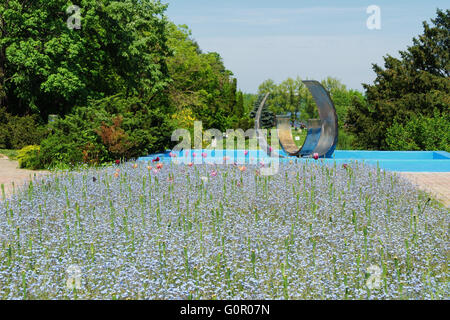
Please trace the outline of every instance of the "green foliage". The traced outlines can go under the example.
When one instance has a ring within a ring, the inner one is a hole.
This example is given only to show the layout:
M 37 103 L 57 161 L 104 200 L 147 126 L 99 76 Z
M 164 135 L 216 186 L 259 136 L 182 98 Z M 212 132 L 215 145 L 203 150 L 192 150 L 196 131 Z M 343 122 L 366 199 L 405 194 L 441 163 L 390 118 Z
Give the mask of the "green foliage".
M 40 143 L 42 139 L 46 136 L 48 132 L 45 126 L 40 125 L 38 122 L 38 117 L 34 115 L 21 117 L 12 115 L 6 112 L 5 109 L 0 107 L 0 148 L 9 149 L 20 149 L 28 145 L 36 145 Z
M 301 148 L 304 144 L 306 140 L 307 134 L 307 130 L 301 129 L 295 128 L 297 129 L 292 129 L 292 135 L 294 139 L 294 141 L 298 148 Z M 297 137 L 299 137 L 299 140 L 296 140 Z
M 276 119 L 275 114 L 271 111 L 267 102 L 266 103 L 262 110 L 260 120 L 260 127 L 263 129 L 269 129 L 273 128 L 276 124 Z M 256 118 L 257 113 L 260 106 L 265 96 L 265 93 L 261 93 L 256 101 L 255 100 L 254 108 L 250 115 L 251 118 Z
M 234 123 L 234 129 L 243 129 L 241 130 L 246 131 L 249 129 L 253 129 L 255 125 L 254 119 L 252 119 L 247 115 L 246 115 L 241 118 L 236 120 Z
M 196 120 L 202 121 L 205 129 L 214 128 L 224 131 L 234 126 L 241 118 L 242 108 L 240 99 L 237 95 L 237 84 L 236 79 L 232 78 L 232 72 L 226 69 L 219 54 L 215 53 L 203 53 L 196 42 L 191 37 L 191 32 L 187 26 L 176 26 L 170 23 L 168 45 L 173 51 L 173 56 L 168 59 L 168 70 L 172 81 L 168 89 L 169 100 L 171 108 L 176 114 L 187 107 L 192 111 Z
M 158 1 L 144 0 L 139 1 L 133 0 L 116 1 L 110 0 L 82 0 L 81 29 L 70 30 L 66 23 L 69 17 L 65 12 L 71 2 L 64 0 L 41 0 L 37 1 L 12 0 L 0 2 L 0 91 L 3 97 L 0 101 L 0 106 L 6 106 L 7 110 L 16 114 L 39 113 L 42 119 L 46 119 L 48 114 L 66 115 L 76 105 L 87 105 L 88 99 L 98 99 L 123 92 L 127 96 L 137 96 L 146 102 L 150 101 L 168 85 L 166 59 L 169 55 L 166 38 L 167 21 L 163 14 L 167 7 Z
M 0 155 L 4 155 L 4 156 L 8 157 L 8 159 L 12 160 L 16 160 L 17 156 L 17 150 L 5 149 L 0 149 Z
M 294 114 L 301 113 L 300 119 L 305 122 L 309 119 L 314 119 L 318 118 L 318 112 L 313 99 L 308 89 L 304 85 L 301 79 L 298 77 L 295 79 L 289 78 L 279 84 L 277 84 L 271 79 L 264 81 L 259 87 L 259 94 L 270 92 L 270 95 L 267 104 L 270 110 L 275 114 L 280 115 L 288 113 Z
M 354 150 L 355 148 L 355 136 L 345 130 L 339 130 L 338 135 L 338 141 L 337 150 Z
M 328 78 L 320 82 L 329 93 L 335 106 L 339 122 L 339 129 L 347 131 L 345 125 L 345 121 L 347 118 L 348 111 L 351 107 L 354 100 L 358 100 L 360 101 L 364 100 L 363 94 L 358 91 L 350 89 L 350 90 L 336 78 L 328 77 Z
M 81 8 L 81 29 L 70 30 L 67 25 L 68 15 L 65 11 L 71 3 L 64 0 L 29 1 L 12 0 L 0 3 L 0 109 L 0 148 L 19 148 L 29 144 L 41 144 L 42 153 L 40 159 L 45 166 L 74 165 L 81 163 L 97 164 L 120 158 L 128 159 L 163 150 L 171 145 L 170 137 L 173 127 L 192 119 L 201 120 L 205 129 L 214 128 L 224 131 L 229 128 L 250 127 L 252 123 L 245 108 L 246 99 L 242 93 L 237 94 L 237 81 L 225 66 L 219 54 L 202 52 L 186 26 L 178 27 L 168 21 L 164 14 L 167 6 L 152 0 L 126 0 L 122 1 L 104 0 L 84 0 L 79 4 Z M 60 119 L 51 124 L 51 132 L 37 124 L 46 121 L 49 114 L 59 115 Z M 183 114 L 184 110 L 191 112 L 193 117 L 180 119 L 172 115 Z M 15 115 L 4 116 L 5 110 Z
M 244 117 L 245 113 L 244 100 L 244 96 L 242 92 L 240 90 L 237 94 L 236 99 L 236 103 L 233 114 L 240 118 Z
M 256 94 L 243 93 L 244 107 L 244 113 L 247 115 L 249 115 L 253 109 L 256 99 L 257 101 L 258 95 Z
M 160 109 L 150 108 L 137 98 L 126 98 L 115 96 L 90 103 L 88 107 L 75 108 L 73 113 L 52 123 L 52 132 L 49 137 L 42 142 L 42 162 L 47 166 L 52 166 L 58 163 L 64 163 L 74 165 L 81 163 L 96 165 L 101 163 L 118 159 L 130 159 L 169 148 L 172 129 L 170 121 Z
M 41 164 L 40 157 L 41 152 L 40 151 L 40 146 L 35 145 L 31 145 L 25 147 L 18 151 L 17 158 L 20 168 L 22 168 L 34 170 L 41 169 L 43 168 Z
M 254 128 L 254 120 L 250 116 L 250 112 L 247 111 L 246 100 L 247 98 L 244 96 L 251 96 L 238 91 L 236 99 L 236 104 L 234 108 L 233 114 L 230 120 L 231 128 L 236 129 L 241 129 L 245 131 L 251 128 Z
M 432 117 L 428 117 L 420 114 L 418 115 L 414 115 L 404 124 L 394 121 L 394 125 L 388 129 L 386 140 L 390 150 L 414 150 L 418 151 L 423 150 L 437 150 L 450 152 L 450 113 L 442 114 L 437 113 Z
M 400 147 L 426 150 L 437 144 L 424 136 L 410 141 L 410 133 L 401 134 L 402 128 L 408 130 L 421 130 L 429 127 L 428 119 L 433 118 L 436 111 L 441 114 L 448 113 L 450 104 L 450 77 L 449 59 L 450 49 L 450 10 L 442 11 L 438 9 L 436 18 L 432 20 L 433 27 L 424 21 L 424 33 L 417 38 L 413 38 L 413 45 L 405 51 L 400 51 L 401 60 L 388 55 L 384 59 L 384 69 L 375 64 L 373 68 L 377 75 L 374 85 L 365 85 L 367 100 L 355 99 L 353 104 L 348 113 L 347 120 L 349 131 L 356 135 L 355 143 L 362 148 L 381 150 L 395 149 Z M 405 140 L 398 143 L 394 142 L 394 137 L 400 137 Z M 425 124 L 416 124 L 417 119 L 425 120 Z M 442 127 L 449 126 L 444 123 L 439 122 Z M 423 145 L 426 140 L 431 145 Z M 388 132 L 390 137 L 388 142 Z

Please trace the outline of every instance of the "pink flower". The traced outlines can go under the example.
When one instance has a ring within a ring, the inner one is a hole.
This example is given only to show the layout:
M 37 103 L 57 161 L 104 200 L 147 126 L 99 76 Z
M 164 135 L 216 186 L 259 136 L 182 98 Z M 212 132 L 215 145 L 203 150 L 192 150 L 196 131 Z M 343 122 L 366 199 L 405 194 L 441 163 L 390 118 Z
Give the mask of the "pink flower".
M 273 148 L 271 147 L 269 147 L 269 151 L 272 152 L 273 150 Z
M 218 173 L 216 172 L 218 171 L 213 171 L 210 173 L 211 177 L 216 177 Z
M 320 159 L 319 158 L 319 154 L 318 153 L 314 153 L 313 158 L 316 160 Z
M 157 165 L 157 169 L 162 169 L 163 168 L 163 164 L 162 163 L 158 163 Z
M 246 151 L 245 149 L 244 154 L 246 157 L 249 153 L 249 151 L 247 150 Z
M 207 158 L 207 153 L 203 152 L 205 153 L 202 153 L 202 157 L 205 158 Z
M 197 155 L 198 154 L 194 153 L 191 155 L 195 158 Z
M 189 152 L 187 150 L 185 153 L 185 157 L 187 158 L 189 154 Z
M 155 174 L 157 174 L 159 171 L 157 169 L 153 169 L 152 173 L 153 172 Z
M 193 165 L 193 163 L 191 162 L 187 165 L 190 167 L 194 166 Z
M 348 165 L 347 164 L 343 164 L 343 168 L 346 169 L 348 168 Z

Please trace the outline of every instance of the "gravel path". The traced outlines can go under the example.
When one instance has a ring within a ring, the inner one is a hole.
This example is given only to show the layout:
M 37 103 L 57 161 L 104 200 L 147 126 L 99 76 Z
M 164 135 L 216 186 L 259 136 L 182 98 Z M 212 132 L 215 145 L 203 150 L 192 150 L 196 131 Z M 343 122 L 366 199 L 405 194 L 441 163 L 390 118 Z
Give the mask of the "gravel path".
M 423 172 L 415 173 L 417 172 L 411 173 L 405 172 L 399 174 L 408 179 L 413 183 L 420 189 L 433 195 L 442 203 L 447 207 L 450 208 L 450 172 L 434 173 Z
M 35 176 L 37 176 L 48 173 L 45 171 L 36 171 L 20 169 L 17 161 L 10 161 L 7 157 L 0 155 L 0 187 L 2 183 L 5 188 L 6 198 L 13 193 L 13 190 L 16 189 Z M 0 201 L 4 199 L 2 199 L 1 189 L 0 192 Z M 13 181 L 14 183 L 14 189 L 13 187 Z

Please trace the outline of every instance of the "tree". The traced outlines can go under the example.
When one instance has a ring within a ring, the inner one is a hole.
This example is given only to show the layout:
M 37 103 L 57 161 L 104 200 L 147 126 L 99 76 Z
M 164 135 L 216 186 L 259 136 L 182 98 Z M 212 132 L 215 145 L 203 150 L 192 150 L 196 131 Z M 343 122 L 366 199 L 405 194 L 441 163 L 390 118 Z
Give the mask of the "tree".
M 289 78 L 277 85 L 272 79 L 267 80 L 260 85 L 259 90 L 260 95 L 270 91 L 270 95 L 267 104 L 271 111 L 276 114 L 283 114 L 290 113 L 293 115 L 300 113 L 303 121 L 307 121 L 309 119 L 318 118 L 318 113 L 313 98 L 309 91 L 304 85 L 299 76 L 295 79 Z
M 276 119 L 275 115 L 269 108 L 268 104 L 266 102 L 261 112 L 260 123 L 261 130 L 262 129 L 269 129 L 273 128 L 276 124 Z M 257 113 L 260 106 L 265 96 L 265 94 L 261 93 L 263 94 L 260 94 L 254 105 L 254 108 L 250 115 L 251 118 L 256 118 Z
M 166 31 L 167 21 L 163 14 L 167 6 L 158 1 L 144 0 L 126 0 L 122 1 L 102 0 L 83 0 L 81 11 L 81 29 L 69 29 L 66 22 L 69 16 L 65 11 L 71 3 L 65 0 L 9 0 L 0 2 L 0 89 L 3 93 L 0 106 L 5 106 L 9 112 L 20 115 L 37 112 L 45 121 L 49 113 L 64 115 L 70 112 L 75 105 L 86 105 L 89 99 L 99 99 L 119 93 L 124 93 L 127 97 L 136 96 L 149 103 L 167 86 L 168 78 L 166 63 L 169 52 L 166 42 Z
M 234 113 L 238 118 L 241 118 L 245 116 L 244 101 L 244 97 L 242 92 L 240 90 L 237 95 L 237 99 L 235 108 Z
M 204 129 L 211 128 L 215 128 L 224 131 L 232 126 L 237 121 L 239 117 L 235 116 L 237 100 L 237 80 L 232 77 L 232 72 L 226 69 L 219 54 L 213 52 L 209 53 L 203 53 L 196 42 L 191 37 L 191 32 L 186 25 L 178 26 L 171 23 L 169 26 L 169 39 L 168 44 L 174 54 L 168 60 L 168 66 L 169 74 L 172 80 L 167 90 L 171 107 L 175 112 L 179 112 L 188 107 L 194 114 L 195 119 L 202 121 Z
M 396 122 L 388 129 L 386 141 L 391 150 L 413 150 L 417 151 L 424 150 L 437 150 L 450 152 L 450 113 L 442 114 L 437 113 L 432 117 L 425 116 L 421 114 L 414 115 L 404 124 L 400 124 Z
M 406 51 L 400 51 L 400 60 L 389 55 L 384 58 L 384 69 L 374 63 L 373 69 L 377 75 L 373 85 L 363 84 L 366 91 L 366 100 L 355 99 L 348 113 L 347 122 L 350 131 L 356 135 L 355 143 L 358 147 L 371 149 L 388 150 L 395 147 L 387 141 L 387 134 L 395 123 L 396 127 L 410 126 L 406 124 L 414 120 L 416 116 L 422 115 L 426 118 L 440 117 L 449 112 L 450 100 L 450 81 L 449 77 L 450 63 L 449 57 L 450 51 L 450 10 L 443 11 L 438 9 L 436 18 L 432 20 L 431 27 L 427 22 L 423 23 L 424 33 L 417 38 L 413 38 L 413 45 L 408 47 Z M 413 145 L 423 146 L 420 135 L 410 138 L 417 139 Z M 428 130 L 438 129 L 431 126 Z
M 244 107 L 244 112 L 246 115 L 250 115 L 250 114 L 253 109 L 254 104 L 257 99 L 258 99 L 258 95 L 256 94 L 247 93 L 243 93 Z

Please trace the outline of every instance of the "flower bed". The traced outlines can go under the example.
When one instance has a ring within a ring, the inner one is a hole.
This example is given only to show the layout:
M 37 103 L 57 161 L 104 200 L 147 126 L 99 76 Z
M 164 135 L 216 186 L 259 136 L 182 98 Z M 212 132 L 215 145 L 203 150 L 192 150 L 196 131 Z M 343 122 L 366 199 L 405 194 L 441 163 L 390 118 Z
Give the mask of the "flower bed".
M 448 210 L 431 201 L 406 181 L 390 173 L 353 163 L 345 166 L 312 162 L 280 165 L 280 173 L 271 177 L 260 176 L 258 166 L 241 166 L 183 165 L 131 163 L 100 169 L 91 169 L 53 174 L 36 181 L 8 200 L 0 202 L 0 299 L 7 299 L 248 299 L 448 299 L 447 259 L 448 239 Z M 74 267 L 82 286 L 67 286 Z

